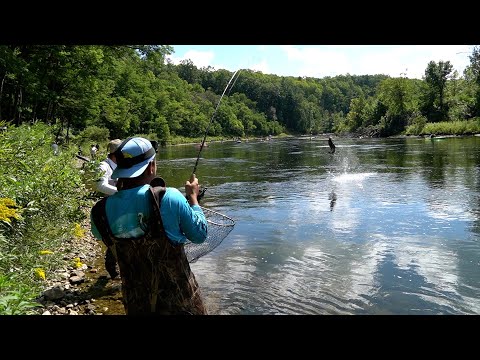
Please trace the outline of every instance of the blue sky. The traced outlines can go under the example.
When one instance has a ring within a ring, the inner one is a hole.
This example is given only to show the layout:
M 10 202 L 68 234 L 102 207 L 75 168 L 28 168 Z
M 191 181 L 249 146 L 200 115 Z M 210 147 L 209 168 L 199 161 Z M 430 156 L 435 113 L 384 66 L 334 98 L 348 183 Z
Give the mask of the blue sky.
M 344 75 L 348 73 L 352 75 L 364 75 L 383 74 L 395 77 L 401 76 L 405 73 L 408 78 L 416 78 L 421 79 L 429 62 L 449 61 L 461 76 L 465 67 L 469 65 L 469 56 L 472 52 L 473 46 L 469 45 L 172 45 L 175 52 L 169 57 L 172 62 L 176 64 L 185 59 L 190 59 L 199 68 L 209 66 L 217 69 L 226 69 L 233 72 L 239 69 L 248 69 L 281 76 L 303 76 L 320 78 L 328 76 Z

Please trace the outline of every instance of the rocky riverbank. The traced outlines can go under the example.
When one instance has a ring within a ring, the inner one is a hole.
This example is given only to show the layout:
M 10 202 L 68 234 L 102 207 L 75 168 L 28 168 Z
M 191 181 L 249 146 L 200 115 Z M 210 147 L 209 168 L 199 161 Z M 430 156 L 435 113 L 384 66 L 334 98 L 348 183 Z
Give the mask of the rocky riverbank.
M 36 313 L 46 315 L 116 315 L 125 314 L 121 298 L 121 282 L 119 278 L 111 280 L 104 267 L 103 257 L 105 252 L 105 245 L 92 237 L 89 223 L 87 219 L 82 225 L 85 230 L 86 236 L 80 239 L 72 239 L 64 245 L 63 251 L 65 255 L 63 259 L 65 263 L 51 278 L 46 280 L 46 288 L 37 301 L 42 305 L 36 309 Z

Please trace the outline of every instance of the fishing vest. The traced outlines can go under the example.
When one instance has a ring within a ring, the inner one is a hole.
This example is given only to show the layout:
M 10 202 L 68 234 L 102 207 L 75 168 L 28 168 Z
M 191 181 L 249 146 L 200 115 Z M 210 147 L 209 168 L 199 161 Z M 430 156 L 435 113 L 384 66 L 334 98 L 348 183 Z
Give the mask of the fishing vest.
M 183 244 L 173 245 L 168 238 L 164 228 L 160 213 L 161 201 L 167 189 L 162 186 L 149 187 L 154 199 L 154 212 L 147 231 L 141 238 L 116 238 L 112 233 L 107 219 L 105 207 L 108 196 L 102 199 L 96 203 L 92 209 L 92 219 L 101 235 L 102 240 L 113 253 L 119 265 L 122 287 L 123 304 L 127 315 L 142 315 L 146 314 L 173 315 L 189 314 L 196 315 L 207 314 L 200 292 L 199 286 L 191 269 L 185 253 Z

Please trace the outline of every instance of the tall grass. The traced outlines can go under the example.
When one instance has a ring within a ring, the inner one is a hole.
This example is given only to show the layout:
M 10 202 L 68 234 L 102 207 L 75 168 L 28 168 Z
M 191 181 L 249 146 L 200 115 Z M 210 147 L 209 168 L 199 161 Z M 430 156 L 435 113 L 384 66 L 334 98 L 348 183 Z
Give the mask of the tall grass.
M 480 118 L 474 118 L 474 119 L 459 121 L 444 122 L 432 123 L 426 123 L 421 125 L 423 126 L 418 126 L 418 124 L 413 124 L 408 127 L 407 128 L 405 133 L 408 135 L 425 135 L 429 134 L 444 135 L 471 135 L 475 134 L 480 133 Z
M 0 314 L 28 313 L 36 297 L 43 288 L 45 279 L 52 277 L 54 273 L 63 263 L 63 245 L 73 237 L 76 227 L 85 217 L 84 208 L 91 206 L 91 201 L 86 197 L 87 193 L 76 165 L 75 155 L 79 146 L 62 144 L 59 156 L 55 156 L 51 147 L 54 137 L 50 127 L 42 123 L 32 125 L 23 125 L 19 127 L 10 127 L 0 134 L 0 199 L 4 199 L 0 204 Z

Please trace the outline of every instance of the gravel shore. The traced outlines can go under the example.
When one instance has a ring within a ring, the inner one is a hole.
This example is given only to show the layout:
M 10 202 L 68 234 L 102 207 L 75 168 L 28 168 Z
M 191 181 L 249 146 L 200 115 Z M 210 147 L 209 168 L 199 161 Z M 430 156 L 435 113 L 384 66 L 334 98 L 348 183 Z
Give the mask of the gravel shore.
M 93 238 L 90 229 L 89 218 L 82 223 L 82 227 L 86 230 L 83 238 L 78 239 L 74 238 L 64 244 L 63 248 L 65 265 L 47 279 L 45 289 L 37 300 L 41 305 L 36 309 L 36 313 L 44 315 L 117 315 L 125 314 L 121 298 L 121 282 L 119 278 L 111 280 L 105 269 L 103 260 L 106 248 L 104 244 Z

